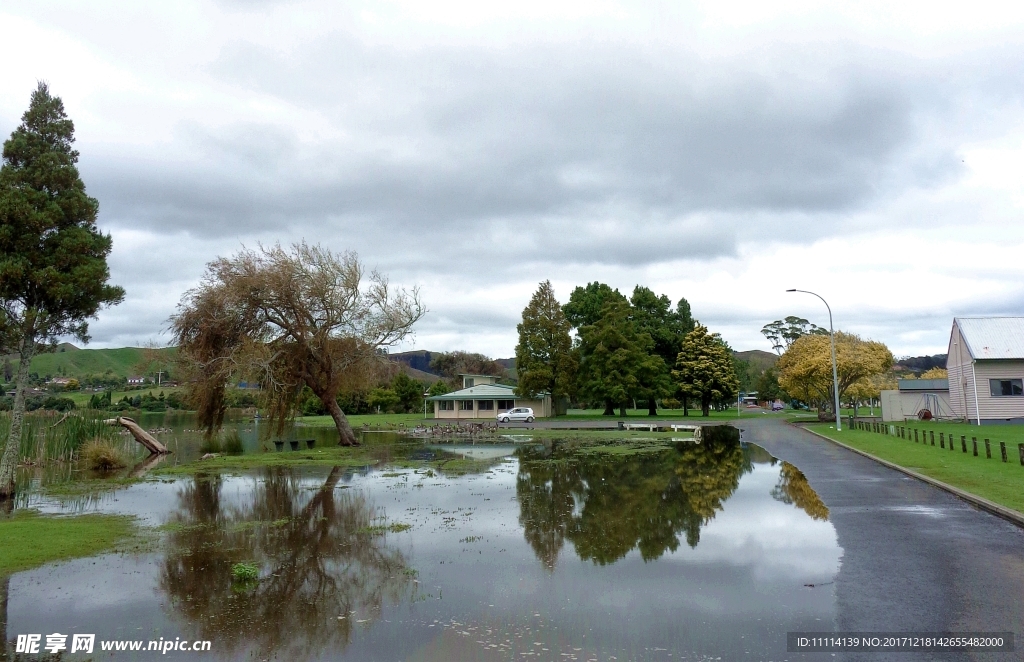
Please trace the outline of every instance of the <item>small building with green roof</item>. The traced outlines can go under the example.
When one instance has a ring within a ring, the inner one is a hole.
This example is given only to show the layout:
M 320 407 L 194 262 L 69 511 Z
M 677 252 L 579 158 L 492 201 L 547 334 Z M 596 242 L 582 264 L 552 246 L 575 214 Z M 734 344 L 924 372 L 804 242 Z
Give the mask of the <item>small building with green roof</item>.
M 536 398 L 521 398 L 515 395 L 514 386 L 497 383 L 497 377 L 490 375 L 482 375 L 462 374 L 463 388 L 453 392 L 427 398 L 433 405 L 435 419 L 494 419 L 499 414 L 521 406 L 533 409 L 535 418 L 548 417 L 552 415 L 552 402 L 549 394 L 541 394 Z

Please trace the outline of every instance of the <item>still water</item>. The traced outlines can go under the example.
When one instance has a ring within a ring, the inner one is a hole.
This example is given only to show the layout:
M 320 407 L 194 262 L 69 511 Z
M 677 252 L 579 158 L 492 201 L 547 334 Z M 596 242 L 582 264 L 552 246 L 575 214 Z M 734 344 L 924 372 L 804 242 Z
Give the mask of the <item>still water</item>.
M 842 554 L 826 509 L 796 467 L 777 461 L 757 446 L 740 443 L 731 427 L 728 433 L 658 451 L 637 453 L 576 452 L 557 441 L 439 446 L 380 433 L 366 443 L 393 445 L 401 457 L 476 459 L 468 473 L 422 468 L 361 468 L 264 469 L 250 474 L 152 480 L 86 501 L 33 498 L 31 505 L 47 511 L 78 510 L 133 514 L 162 532 L 150 551 L 140 554 L 111 554 L 54 565 L 10 577 L 7 633 L 96 633 L 98 639 L 210 639 L 211 653 L 120 653 L 119 657 L 289 660 L 784 660 L 787 630 L 832 630 L 835 610 L 833 582 Z M 259 565 L 260 581 L 243 583 L 232 580 L 231 565 L 244 561 Z

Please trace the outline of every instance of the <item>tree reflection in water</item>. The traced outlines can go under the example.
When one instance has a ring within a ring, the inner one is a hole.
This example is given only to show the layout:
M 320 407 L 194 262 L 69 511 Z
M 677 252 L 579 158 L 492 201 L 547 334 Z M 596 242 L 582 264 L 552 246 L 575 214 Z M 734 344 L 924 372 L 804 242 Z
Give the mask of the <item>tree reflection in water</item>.
M 698 545 L 701 527 L 711 520 L 738 487 L 740 476 L 752 468 L 749 454 L 740 446 L 738 429 L 726 426 L 705 427 L 703 443 L 682 443 L 673 449 L 622 455 L 579 452 L 556 442 L 545 448 L 521 448 L 517 492 L 524 535 L 545 567 L 553 568 L 566 539 L 571 542 L 580 558 L 603 565 L 618 561 L 636 547 L 646 562 L 678 548 L 681 533 L 690 547 Z
M 809 484 L 803 473 L 795 466 L 787 462 L 782 462 L 778 485 L 771 492 L 772 497 L 781 502 L 795 505 L 803 510 L 811 517 L 816 520 L 828 520 L 829 512 L 827 507 Z
M 335 492 L 342 470 L 335 466 L 322 486 L 312 491 L 293 474 L 280 468 L 266 471 L 242 504 L 226 505 L 221 498 L 222 480 L 218 477 L 197 477 L 179 492 L 180 509 L 169 522 L 167 554 L 159 585 L 169 595 L 172 612 L 186 620 L 190 638 L 213 640 L 224 654 L 246 648 L 263 660 L 277 654 L 284 659 L 302 659 L 322 654 L 325 649 L 342 649 L 350 640 L 354 620 L 378 618 L 383 605 L 411 598 L 414 585 L 403 555 L 372 527 L 376 516 L 374 506 L 361 496 Z M 244 561 L 254 562 L 261 567 L 261 580 L 250 585 L 240 585 L 232 581 L 232 565 Z

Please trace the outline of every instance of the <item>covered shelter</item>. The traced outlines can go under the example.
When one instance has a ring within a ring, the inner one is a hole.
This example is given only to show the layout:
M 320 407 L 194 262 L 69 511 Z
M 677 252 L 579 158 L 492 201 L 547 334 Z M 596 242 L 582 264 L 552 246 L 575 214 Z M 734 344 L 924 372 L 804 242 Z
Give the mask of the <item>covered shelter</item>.
M 926 409 L 934 419 L 953 419 L 957 417 L 950 404 L 949 381 L 945 379 L 901 379 L 897 381 L 898 389 L 881 391 L 882 421 L 902 421 L 914 418 L 919 418 Z
M 493 419 L 500 413 L 519 407 L 528 407 L 533 409 L 535 418 L 548 417 L 552 415 L 552 402 L 549 394 L 542 394 L 537 398 L 522 398 L 515 395 L 515 386 L 497 383 L 497 377 L 488 375 L 478 375 L 462 374 L 464 388 L 447 394 L 429 397 L 425 399 L 433 404 L 435 419 Z
M 947 360 L 951 407 L 956 417 L 974 422 L 979 425 L 987 423 L 1024 423 L 1024 317 L 958 317 L 953 320 Z

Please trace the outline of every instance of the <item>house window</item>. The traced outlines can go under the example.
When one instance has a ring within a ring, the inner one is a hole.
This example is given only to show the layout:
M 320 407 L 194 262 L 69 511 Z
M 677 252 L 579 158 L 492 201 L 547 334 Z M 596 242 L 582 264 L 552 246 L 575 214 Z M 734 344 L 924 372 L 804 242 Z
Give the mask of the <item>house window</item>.
M 450 411 L 454 410 L 454 401 L 447 401 L 441 400 L 443 401 L 438 401 L 438 409 L 441 411 Z
M 473 400 L 464 400 L 459 402 L 459 409 L 462 411 L 473 411 Z
M 497 400 L 497 406 L 498 410 L 502 411 L 506 411 L 514 408 L 514 400 Z
M 469 388 L 474 386 L 474 378 L 466 377 L 468 378 L 464 378 L 464 386 L 465 388 Z
M 1024 395 L 1024 380 L 1020 379 L 990 379 L 990 392 L 993 397 L 1012 396 L 1020 396 Z
M 477 402 L 477 409 L 480 410 L 493 411 L 494 407 L 494 401 L 490 400 L 482 400 Z

